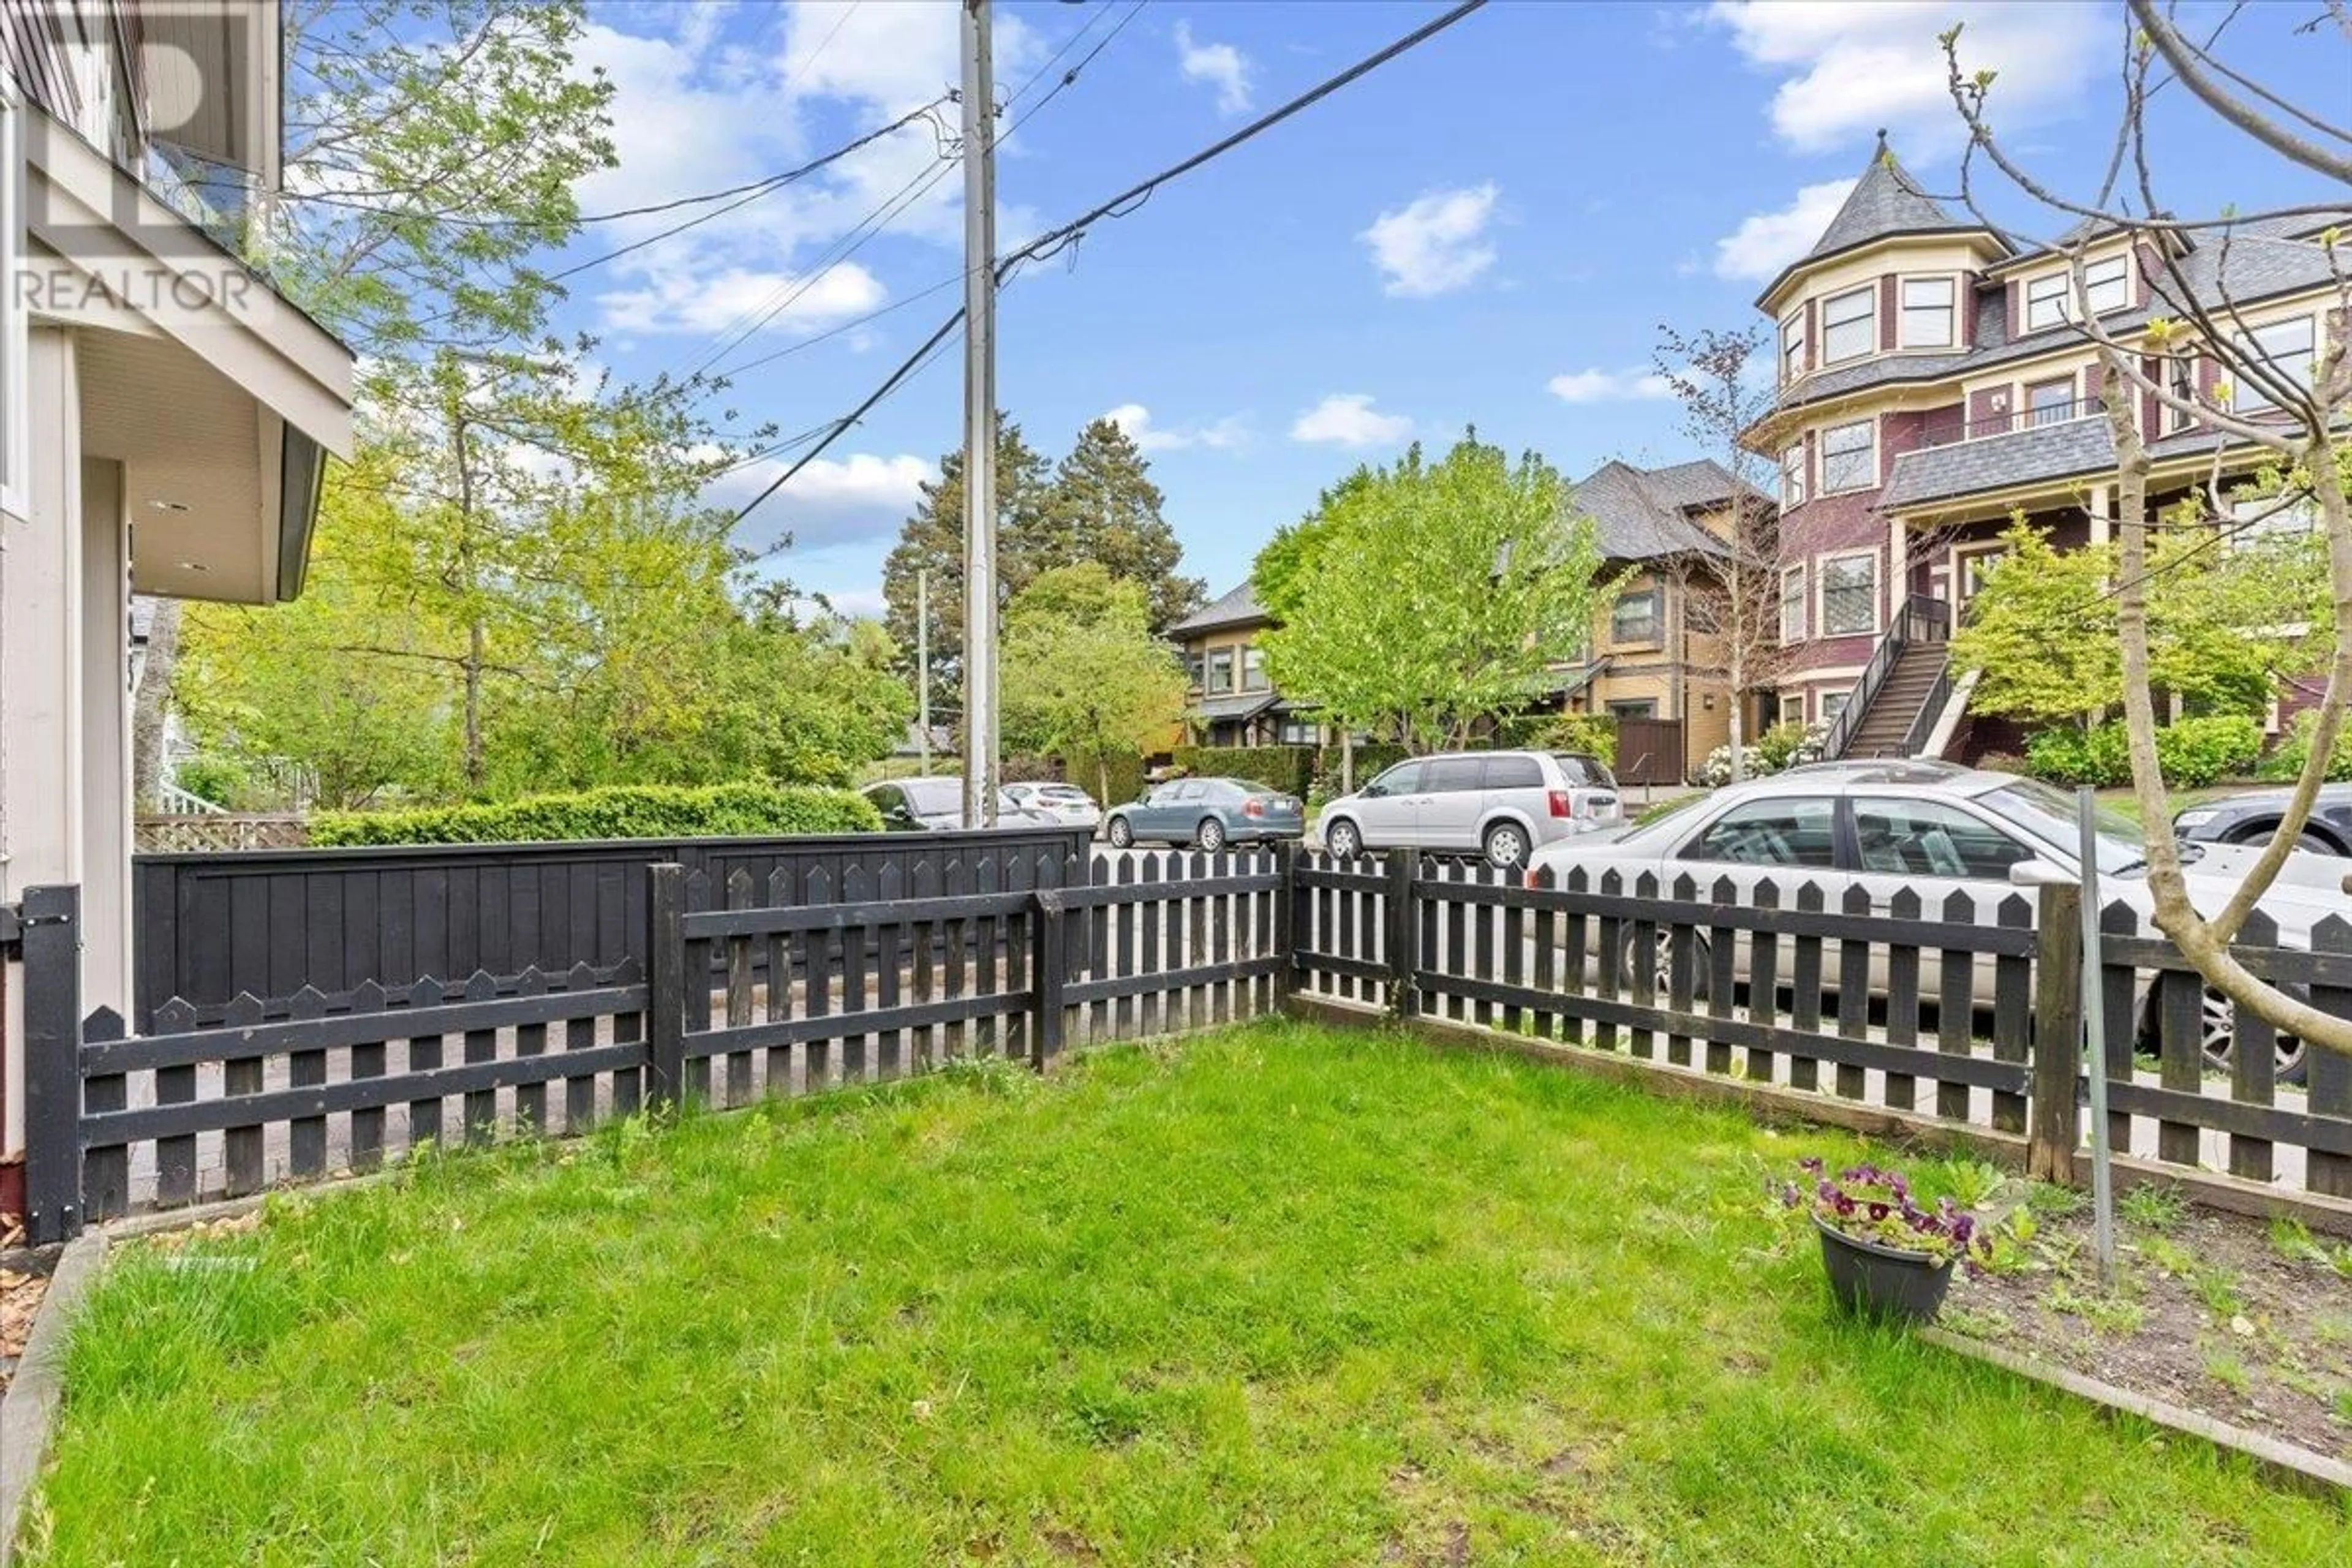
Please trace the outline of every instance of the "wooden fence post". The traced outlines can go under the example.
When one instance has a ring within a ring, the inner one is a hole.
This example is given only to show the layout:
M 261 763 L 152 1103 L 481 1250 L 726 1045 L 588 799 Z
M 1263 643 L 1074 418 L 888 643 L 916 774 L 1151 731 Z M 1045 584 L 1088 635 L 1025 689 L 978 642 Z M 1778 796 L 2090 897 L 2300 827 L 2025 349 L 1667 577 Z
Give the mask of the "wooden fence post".
M 686 868 L 675 862 L 652 864 L 648 868 L 649 882 L 646 967 L 648 980 L 646 1104 L 649 1109 L 675 1105 L 682 1089 L 684 1063 L 683 1039 L 686 995 L 684 920 Z M 695 978 L 707 989 L 710 979 L 707 973 Z
M 1033 1000 L 1034 1018 L 1030 1033 L 1031 1061 L 1034 1068 L 1044 1072 L 1064 1050 L 1068 949 L 1066 899 L 1059 889 L 1040 888 L 1032 895 L 1037 927 L 1033 952 L 1034 975 Z
M 1273 952 L 1277 961 L 1273 978 L 1273 1005 L 1277 1013 L 1286 1012 L 1297 984 L 1297 879 L 1299 861 L 1299 845 L 1295 839 L 1277 840 L 1275 849 L 1275 868 L 1280 880 L 1274 893 L 1273 921 Z
M 1414 978 L 1417 963 L 1416 942 L 1418 923 L 1414 881 L 1416 855 L 1412 849 L 1399 847 L 1388 851 L 1388 884 L 1385 901 L 1386 936 L 1390 972 L 1390 1012 L 1397 1017 L 1411 1017 L 1419 1010 Z
M 2083 1020 L 2080 988 L 2084 958 L 2079 923 L 2081 890 L 2074 883 L 2043 885 L 2038 889 L 2037 952 L 2029 1078 L 2032 1097 L 2027 1162 L 2029 1176 L 2068 1185 L 2074 1181 L 2074 1157 L 2081 1133 L 2078 1091 L 2082 1061 Z
M 82 1015 L 79 971 L 79 889 L 74 886 L 27 887 L 22 898 L 20 939 L 25 982 L 24 1117 L 27 1238 L 37 1246 L 68 1239 L 82 1229 L 80 1053 Z

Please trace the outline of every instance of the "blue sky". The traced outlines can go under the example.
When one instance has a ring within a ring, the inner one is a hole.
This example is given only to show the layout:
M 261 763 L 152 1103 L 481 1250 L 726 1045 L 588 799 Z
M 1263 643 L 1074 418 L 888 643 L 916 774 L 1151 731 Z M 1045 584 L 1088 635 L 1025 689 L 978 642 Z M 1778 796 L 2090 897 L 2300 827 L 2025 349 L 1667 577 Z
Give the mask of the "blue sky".
M 1816 237 L 1883 127 L 1930 190 L 1951 187 L 1959 143 L 1934 37 L 1962 19 L 1966 63 L 2000 69 L 1995 100 L 2004 140 L 2071 189 L 2095 180 L 2110 136 L 2121 7 L 2095 0 L 1660 5 L 1500 2 L 1090 234 L 1074 253 L 1026 271 L 1000 302 L 1000 400 L 1039 447 L 1058 453 L 1087 420 L 1114 411 L 1144 441 L 1191 570 L 1219 593 L 1243 577 L 1259 544 L 1359 461 L 1389 459 L 1412 437 L 1447 442 L 1467 424 L 1508 448 L 1534 447 L 1572 477 L 1612 457 L 1654 463 L 1693 456 L 1674 405 L 1643 379 L 1657 327 L 1745 326 L 1762 281 Z M 584 56 L 614 77 L 621 168 L 586 184 L 583 210 L 599 212 L 729 186 L 797 163 L 932 100 L 956 75 L 956 11 L 938 0 L 799 0 L 788 5 L 598 5 Z M 961 176 L 952 169 L 842 260 L 845 236 L 940 163 L 934 134 L 919 123 L 806 181 L 576 279 L 564 324 L 598 336 L 597 358 L 624 378 L 771 355 L 953 277 L 959 266 Z M 1071 85 L 1025 121 L 1000 155 L 1001 247 L 1074 216 L 1436 15 L 1439 5 L 1151 0 Z M 878 608 L 880 564 L 919 481 L 960 438 L 961 377 L 952 353 L 877 410 L 751 518 L 745 542 L 795 535 L 781 570 L 856 613 Z M 793 433 L 845 413 L 955 307 L 952 289 L 740 374 L 726 402 Z M 2166 205 L 2181 213 L 2327 195 L 2178 100 L 2159 119 Z M 1017 117 L 1126 16 L 1132 0 L 1011 0 L 997 6 L 998 93 L 1008 94 L 1091 21 L 1093 29 L 1012 110 Z M 2341 48 L 2293 33 L 2316 5 L 2252 5 L 2225 34 L 2233 64 L 2342 109 Z M 603 226 L 574 247 L 574 260 L 676 218 Z M 1998 188 L 1995 213 L 2044 234 L 2057 226 Z M 734 475 L 720 494 L 740 500 L 777 471 L 781 458 Z M 727 344 L 789 293 L 793 300 L 736 346 Z

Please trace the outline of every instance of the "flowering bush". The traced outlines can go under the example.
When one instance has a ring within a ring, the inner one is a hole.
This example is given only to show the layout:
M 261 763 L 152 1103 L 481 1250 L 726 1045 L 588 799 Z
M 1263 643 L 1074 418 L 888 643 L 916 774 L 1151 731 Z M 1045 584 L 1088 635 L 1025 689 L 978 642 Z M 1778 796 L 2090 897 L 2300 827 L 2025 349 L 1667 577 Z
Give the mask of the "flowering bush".
M 1825 720 L 1807 727 L 1787 721 L 1766 731 L 1754 743 L 1741 748 L 1742 777 L 1750 779 L 1770 775 L 1793 766 L 1822 760 L 1831 722 Z M 1731 749 L 1727 744 L 1715 748 L 1697 771 L 1697 782 L 1709 787 L 1721 787 L 1731 781 Z
M 1922 1254 L 1940 1263 L 1964 1259 L 1973 1269 L 1990 1253 L 1988 1239 L 1979 1229 L 1974 1215 L 1957 1207 L 1948 1197 L 1938 1199 L 1933 1210 L 1919 1207 L 1901 1173 L 1865 1164 L 1844 1169 L 1832 1179 L 1820 1158 L 1801 1160 L 1799 1167 L 1811 1183 L 1810 1193 L 1794 1181 L 1782 1184 L 1780 1200 L 1790 1208 L 1807 1205 L 1817 1220 L 1845 1236 L 1889 1248 Z

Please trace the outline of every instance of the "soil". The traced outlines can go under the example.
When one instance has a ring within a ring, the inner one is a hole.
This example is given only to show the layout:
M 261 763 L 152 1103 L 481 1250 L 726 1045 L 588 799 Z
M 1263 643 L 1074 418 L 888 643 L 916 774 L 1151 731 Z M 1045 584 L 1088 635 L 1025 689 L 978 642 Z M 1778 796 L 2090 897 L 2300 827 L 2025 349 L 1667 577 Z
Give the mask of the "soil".
M 2158 1194 L 2126 1197 L 2117 1219 L 2117 1280 L 2111 1290 L 2099 1282 L 2088 1206 L 2072 1214 L 2031 1213 L 2031 1237 L 2007 1237 L 2000 1268 L 1956 1277 L 1939 1322 L 1949 1330 L 2336 1458 L 2352 1458 L 2352 1244 L 2251 1218 L 2198 1208 Z
M 4 1393 L 21 1357 L 61 1247 L 33 1248 L 0 1248 L 0 1393 Z

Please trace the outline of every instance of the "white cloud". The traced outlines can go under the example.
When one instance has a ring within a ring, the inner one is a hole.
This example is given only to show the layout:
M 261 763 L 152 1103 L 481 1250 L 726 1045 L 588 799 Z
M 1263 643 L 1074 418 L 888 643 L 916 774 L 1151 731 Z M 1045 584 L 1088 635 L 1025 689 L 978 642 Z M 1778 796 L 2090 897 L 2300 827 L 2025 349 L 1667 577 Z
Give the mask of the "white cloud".
M 1614 372 L 1595 368 L 1561 374 L 1549 379 L 1546 388 L 1562 402 L 1582 404 L 1670 398 L 1674 390 L 1663 375 L 1639 367 Z
M 1202 425 L 1161 427 L 1154 424 L 1150 411 L 1145 405 L 1130 403 L 1113 407 L 1101 416 L 1118 426 L 1141 451 L 1149 452 L 1197 447 L 1213 449 L 1231 449 L 1245 445 L 1250 436 L 1245 423 L 1239 416 L 1230 416 Z
M 1181 72 L 1185 80 L 1211 84 L 1217 88 L 1217 108 L 1222 114 L 1233 115 L 1244 111 L 1251 104 L 1253 66 L 1246 57 L 1231 44 L 1195 44 L 1189 23 L 1181 19 L 1175 24 L 1174 37 L 1179 50 Z
M 751 519 L 761 539 L 789 531 L 796 552 L 814 552 L 837 544 L 887 541 L 920 500 L 920 486 L 938 478 L 932 462 L 913 455 L 881 456 L 858 452 L 841 459 L 818 458 L 761 504 Z M 724 476 L 710 488 L 706 499 L 714 505 L 740 507 L 764 489 L 795 460 L 789 455 L 759 458 Z
M 2083 88 L 2102 59 L 2102 45 L 2114 39 L 2115 11 L 2077 0 L 1883 0 L 1866 6 L 1842 0 L 1758 0 L 1751 5 L 1716 0 L 1707 13 L 1749 62 L 1783 77 L 1769 107 L 1774 132 L 1800 153 L 1832 150 L 1886 127 L 1909 156 L 1923 161 L 1957 149 L 1966 134 L 1948 94 L 1939 34 L 1963 22 L 1960 53 L 1964 71 L 1998 70 L 1991 110 L 2008 132 L 2080 107 Z
M 1732 234 L 1717 241 L 1713 269 L 1718 277 L 1736 279 L 1769 279 L 1809 250 L 1818 241 L 1857 182 L 1847 178 L 1801 187 L 1790 205 L 1780 210 L 1747 216 Z
M 1291 438 L 1298 442 L 1332 444 L 1350 447 L 1391 445 L 1407 439 L 1412 432 L 1412 421 L 1405 416 L 1382 414 L 1374 410 L 1371 394 L 1333 394 L 1300 416 L 1291 427 Z
M 811 276 L 730 268 L 711 275 L 695 276 L 687 268 L 666 269 L 650 277 L 644 288 L 603 292 L 596 297 L 607 326 L 618 331 L 715 334 L 777 310 L 768 325 L 795 331 L 813 331 L 877 308 L 887 297 L 884 286 L 862 266 L 846 260 Z
M 1370 246 L 1376 265 L 1385 276 L 1384 291 L 1392 296 L 1426 297 L 1465 287 L 1489 268 L 1497 255 L 1485 237 L 1497 197 L 1497 187 L 1490 182 L 1476 186 L 1429 194 L 1397 210 L 1382 213 L 1359 237 Z

